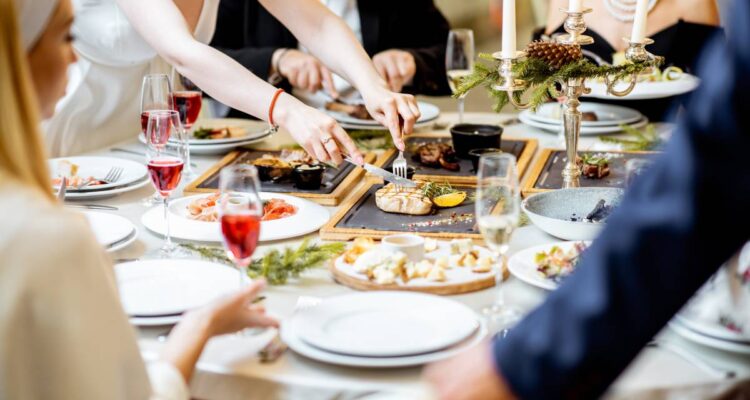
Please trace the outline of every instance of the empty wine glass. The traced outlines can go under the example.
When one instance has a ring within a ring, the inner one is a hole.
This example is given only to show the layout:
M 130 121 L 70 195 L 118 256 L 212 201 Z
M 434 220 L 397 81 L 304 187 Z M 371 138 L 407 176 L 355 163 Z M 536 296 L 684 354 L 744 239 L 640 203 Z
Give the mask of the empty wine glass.
M 479 228 L 487 245 L 496 255 L 499 263 L 496 275 L 497 295 L 494 303 L 481 310 L 488 320 L 488 326 L 493 327 L 495 332 L 504 333 L 513 326 L 520 318 L 520 313 L 516 308 L 505 304 L 502 294 L 503 269 L 506 261 L 505 256 L 509 248 L 509 244 L 512 234 L 517 226 L 520 215 L 520 200 L 518 174 L 516 168 L 516 159 L 513 155 L 505 153 L 493 153 L 480 156 L 478 171 L 478 179 L 476 197 L 476 220 Z
M 171 236 L 169 214 L 169 198 L 171 194 L 178 186 L 181 180 L 183 168 L 186 162 L 186 149 L 181 143 L 185 141 L 184 137 L 175 144 L 169 142 L 170 137 L 174 136 L 179 139 L 185 135 L 177 112 L 173 110 L 163 110 L 149 112 L 146 133 L 147 149 L 146 154 L 148 171 L 152 182 L 163 203 L 165 230 L 165 241 L 160 250 L 162 255 L 171 256 L 177 247 L 172 243 Z
M 148 74 L 143 77 L 142 84 L 140 110 L 141 135 L 145 137 L 145 133 L 147 128 L 149 111 L 164 111 L 173 109 L 172 100 L 172 91 L 169 77 L 165 74 Z M 153 195 L 142 199 L 141 203 L 146 207 L 150 207 L 161 202 L 161 197 L 157 191 Z
M 190 80 L 178 72 L 176 68 L 172 68 L 173 108 L 179 112 L 181 122 L 186 130 L 190 131 L 194 123 L 199 117 L 202 106 L 202 90 Z M 192 169 L 190 161 L 190 149 L 189 138 L 193 135 L 187 135 L 188 141 L 186 145 L 188 153 L 185 172 L 186 177 L 193 179 L 197 175 Z
M 240 289 L 244 286 L 247 275 L 247 268 L 251 261 L 251 257 L 256 249 L 261 229 L 261 219 L 263 215 L 263 203 L 260 197 L 260 188 L 257 170 L 253 165 L 234 165 L 223 168 L 220 172 L 219 181 L 220 198 L 219 203 L 219 213 L 224 246 L 228 256 L 234 263 L 239 272 Z
M 454 29 L 449 32 L 446 53 L 446 69 L 449 86 L 453 94 L 456 94 L 462 78 L 471 74 L 474 64 L 474 56 L 475 52 L 473 31 L 470 29 Z M 458 97 L 459 124 L 463 122 L 464 106 L 465 95 Z

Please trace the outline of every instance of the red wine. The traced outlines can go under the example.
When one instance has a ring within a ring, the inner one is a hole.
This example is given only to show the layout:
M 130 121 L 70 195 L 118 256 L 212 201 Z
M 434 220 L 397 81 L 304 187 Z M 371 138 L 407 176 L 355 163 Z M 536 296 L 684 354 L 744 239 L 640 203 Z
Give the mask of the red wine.
M 148 123 L 149 111 L 145 111 L 141 113 L 140 121 L 141 121 L 142 134 L 143 134 L 145 138 L 145 135 Z
M 179 112 L 180 119 L 186 130 L 190 128 L 198 117 L 202 104 L 202 95 L 200 91 L 178 91 L 173 93 L 173 102 L 175 110 Z
M 152 182 L 161 195 L 166 197 L 173 190 L 177 187 L 180 181 L 183 168 L 183 162 L 180 158 L 164 156 L 153 159 L 148 162 L 148 169 Z
M 172 119 L 168 113 L 162 112 L 163 110 L 144 111 L 141 116 L 142 128 L 145 126 L 144 135 L 150 135 L 149 143 L 160 147 L 167 144 L 168 141 L 174 128 Z M 148 123 L 150 118 L 152 125 L 149 130 Z M 153 114 L 157 118 L 151 117 Z
M 221 227 L 226 247 L 232 254 L 236 260 L 247 260 L 254 252 L 259 238 L 261 221 L 260 216 L 247 212 L 248 213 L 224 215 L 221 218 Z

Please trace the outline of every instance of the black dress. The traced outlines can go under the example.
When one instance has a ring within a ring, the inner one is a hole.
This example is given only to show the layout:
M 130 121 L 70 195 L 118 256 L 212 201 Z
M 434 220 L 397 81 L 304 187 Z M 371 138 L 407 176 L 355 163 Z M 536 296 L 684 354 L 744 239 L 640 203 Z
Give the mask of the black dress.
M 681 68 L 684 72 L 694 73 L 701 56 L 702 50 L 709 41 L 718 36 L 723 38 L 724 32 L 723 28 L 715 26 L 680 21 L 650 36 L 655 42 L 646 49 L 653 54 L 665 57 L 665 66 L 675 66 Z M 684 100 L 684 96 L 647 100 L 611 100 L 595 99 L 596 102 L 625 105 L 636 109 L 645 115 L 652 121 L 660 121 L 672 119 L 673 115 L 672 110 Z M 613 55 L 617 51 L 610 43 L 596 32 L 589 29 L 585 33 L 595 39 L 593 44 L 584 46 L 584 49 L 593 53 L 608 63 L 612 63 Z M 543 29 L 535 31 L 534 40 L 542 39 L 544 33 Z M 565 33 L 561 25 L 554 33 Z

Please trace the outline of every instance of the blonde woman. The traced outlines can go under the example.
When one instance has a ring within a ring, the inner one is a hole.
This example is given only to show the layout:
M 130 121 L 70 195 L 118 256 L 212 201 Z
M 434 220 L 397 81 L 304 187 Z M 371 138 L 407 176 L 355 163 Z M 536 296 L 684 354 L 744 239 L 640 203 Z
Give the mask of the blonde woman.
M 0 0 L 0 207 L 4 210 L 0 233 L 0 393 L 0 399 L 188 399 L 187 385 L 198 357 L 210 337 L 254 326 L 274 326 L 277 322 L 266 316 L 261 306 L 248 306 L 264 285 L 259 281 L 243 291 L 220 300 L 205 308 L 187 313 L 173 331 L 160 360 L 146 367 L 139 353 L 135 333 L 130 326 L 119 301 L 111 265 L 82 216 L 66 210 L 55 201 L 49 190 L 49 179 L 38 127 L 40 113 L 50 115 L 57 100 L 64 93 L 67 65 L 74 60 L 69 30 L 73 17 L 70 0 L 20 0 L 20 20 L 16 20 L 15 0 Z
M 214 98 L 231 107 L 265 120 L 271 120 L 289 132 L 295 140 L 317 159 L 337 163 L 342 161 L 340 144 L 357 160 L 362 161 L 362 156 L 344 130 L 330 117 L 304 104 L 289 94 L 281 94 L 275 107 L 271 107 L 276 89 L 222 53 L 206 45 L 213 33 L 217 15 L 218 0 L 74 0 L 76 18 L 73 32 L 78 38 L 75 46 L 82 59 L 70 72 L 74 78 L 55 116 L 47 125 L 47 141 L 53 155 L 66 155 L 84 152 L 133 138 L 138 131 L 138 112 L 140 80 L 147 71 L 149 63 L 160 56 Z M 403 149 L 402 134 L 411 132 L 420 114 L 414 97 L 390 91 L 350 29 L 318 0 L 262 0 L 261 4 L 288 27 L 306 48 L 335 72 L 353 84 L 361 93 L 368 109 L 374 118 L 389 128 L 397 146 Z

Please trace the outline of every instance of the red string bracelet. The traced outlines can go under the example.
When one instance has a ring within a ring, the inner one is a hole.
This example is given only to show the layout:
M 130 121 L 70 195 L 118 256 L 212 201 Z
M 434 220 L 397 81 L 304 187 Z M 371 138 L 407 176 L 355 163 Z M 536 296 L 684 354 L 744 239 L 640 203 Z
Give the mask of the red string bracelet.
M 274 94 L 271 101 L 269 109 L 269 122 L 273 130 L 275 131 L 278 129 L 278 125 L 275 124 L 273 117 L 273 112 L 277 101 L 279 96 L 283 93 L 284 93 L 284 89 L 277 89 Z

